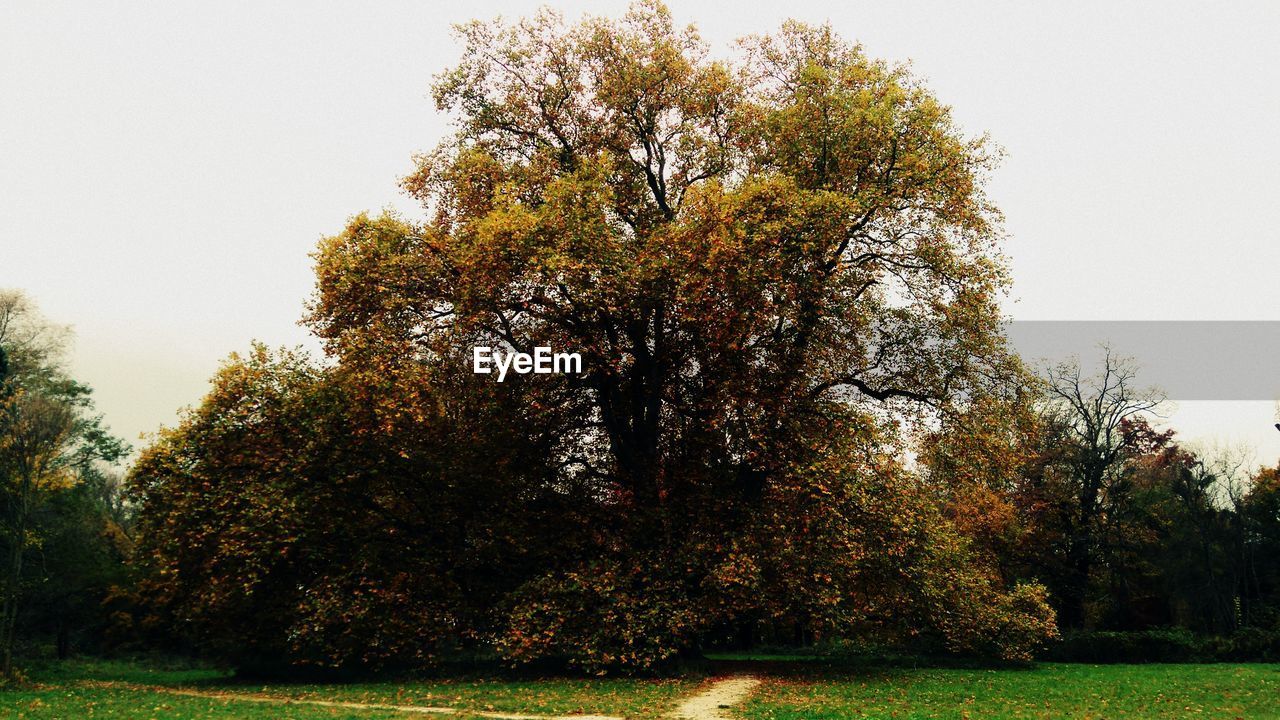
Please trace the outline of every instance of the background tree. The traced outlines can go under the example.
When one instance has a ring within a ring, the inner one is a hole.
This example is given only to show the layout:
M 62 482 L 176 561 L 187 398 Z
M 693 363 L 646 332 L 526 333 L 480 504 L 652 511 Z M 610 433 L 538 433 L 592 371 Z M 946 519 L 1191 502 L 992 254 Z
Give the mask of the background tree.
M 69 482 L 69 478 L 59 472 L 58 463 L 62 449 L 69 441 L 75 418 L 67 405 L 52 399 L 19 391 L 6 405 L 3 453 L 9 478 L 6 496 L 8 508 L 7 538 L 8 552 L 6 572 L 0 643 L 3 647 L 0 669 L 7 677 L 12 671 L 12 652 L 17 621 L 23 563 L 29 542 L 28 536 L 32 511 L 36 503 L 49 491 Z
M 7 371 L 0 389 L 0 479 L 5 505 L 3 546 L 5 554 L 3 601 L 0 610 L 0 671 L 9 677 L 13 670 L 12 662 L 22 596 L 26 555 L 39 540 L 34 534 L 33 517 L 52 495 L 77 483 L 94 461 L 115 461 L 126 451 L 122 443 L 104 432 L 99 418 L 90 414 L 89 389 L 66 376 L 59 361 L 66 330 L 47 324 L 22 294 L 8 290 L 0 294 L 0 346 L 5 348 Z
M 1157 391 L 1137 389 L 1133 365 L 1107 351 L 1098 374 L 1085 378 L 1077 363 L 1056 367 L 1049 372 L 1048 399 L 1043 406 L 1044 424 L 1051 432 L 1041 452 L 1046 473 L 1039 483 L 1048 505 L 1034 531 L 1036 554 L 1029 559 L 1031 573 L 1050 584 L 1064 626 L 1131 630 L 1175 626 L 1208 633 L 1229 633 L 1247 622 L 1254 609 L 1247 567 L 1250 555 L 1244 505 L 1250 483 L 1246 475 L 1246 453 L 1219 448 L 1198 453 L 1178 443 L 1174 431 L 1151 426 L 1151 412 L 1161 403 Z
M 52 496 L 33 513 L 32 526 L 39 545 L 31 549 L 33 572 L 24 588 L 25 604 L 23 628 L 32 636 L 52 639 L 57 658 L 64 659 L 79 651 L 101 652 L 115 649 L 120 631 L 130 631 L 129 627 L 117 627 L 118 616 L 113 617 L 110 600 L 134 588 L 134 575 L 129 565 L 133 558 L 132 509 L 123 503 L 119 474 L 95 464 L 78 472 L 77 482 Z
M 1133 448 L 1127 441 L 1125 427 L 1159 406 L 1162 400 L 1155 391 L 1137 387 L 1133 364 L 1104 348 L 1101 368 L 1092 376 L 1085 375 L 1078 362 L 1067 362 L 1048 370 L 1046 415 L 1056 430 L 1051 445 L 1059 455 L 1062 471 L 1055 479 L 1063 485 L 1055 520 L 1061 530 L 1062 544 L 1059 551 L 1063 567 L 1054 587 L 1060 603 L 1059 620 L 1065 627 L 1082 628 L 1092 573 L 1099 556 L 1107 523 L 1119 520 L 1128 509 L 1129 463 Z
M 1244 542 L 1242 547 L 1245 606 L 1248 610 L 1246 617 L 1251 626 L 1275 629 L 1280 628 L 1280 468 L 1268 467 L 1256 471 L 1251 478 L 1250 486 L 1239 507 Z
M 1231 577 L 1227 507 L 1219 502 L 1218 490 L 1222 480 L 1210 463 L 1176 442 L 1174 430 L 1156 430 L 1142 417 L 1123 424 L 1126 453 L 1125 480 L 1119 502 L 1109 512 L 1098 541 L 1101 573 L 1094 579 L 1100 606 L 1094 614 L 1101 626 L 1119 629 L 1139 629 L 1176 624 L 1198 630 L 1228 631 L 1236 627 L 1231 603 L 1236 589 Z
M 1245 568 L 1247 551 L 1243 519 L 1244 500 L 1249 484 L 1247 465 L 1250 453 L 1244 448 L 1219 447 L 1204 448 L 1198 456 L 1186 451 L 1183 469 L 1174 476 L 1171 488 L 1178 502 L 1170 533 L 1185 550 L 1180 556 L 1183 563 L 1194 564 L 1194 569 L 1170 583 L 1191 618 L 1175 618 L 1179 623 L 1201 631 L 1227 633 L 1247 623 L 1246 616 L 1250 609 L 1247 572 Z M 1176 543 L 1168 542 L 1165 547 L 1173 551 Z

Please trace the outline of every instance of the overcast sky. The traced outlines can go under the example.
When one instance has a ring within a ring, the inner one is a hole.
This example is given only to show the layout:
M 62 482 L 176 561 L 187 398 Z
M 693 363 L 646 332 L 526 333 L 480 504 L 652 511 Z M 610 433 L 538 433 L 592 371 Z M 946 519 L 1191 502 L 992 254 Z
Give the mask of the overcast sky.
M 427 97 L 431 77 L 458 57 L 449 24 L 477 17 L 529 15 L 542 3 L 9 2 L 0 5 L 0 286 L 25 289 L 51 319 L 75 326 L 74 370 L 93 386 L 110 425 L 131 440 L 175 420 L 177 408 L 198 402 L 221 358 L 257 339 L 276 345 L 315 345 L 297 323 L 312 285 L 309 254 L 321 236 L 339 231 L 348 215 L 390 206 L 415 211 L 395 187 L 415 152 L 431 148 L 448 128 Z M 715 49 L 726 52 L 735 37 L 775 29 L 785 17 L 831 24 L 874 56 L 911 63 L 970 133 L 988 132 L 1008 153 L 989 190 L 1006 215 L 1015 287 L 1007 310 L 1016 319 L 1280 319 L 1280 133 L 1280 3 L 1163 3 L 749 2 L 703 3 L 672 1 L 677 21 L 696 24 Z M 1168 421 L 1190 440 L 1251 443 L 1264 463 L 1280 457 L 1274 402 L 1182 403 Z M 621 13 L 625 2 L 557 2 L 567 16 Z

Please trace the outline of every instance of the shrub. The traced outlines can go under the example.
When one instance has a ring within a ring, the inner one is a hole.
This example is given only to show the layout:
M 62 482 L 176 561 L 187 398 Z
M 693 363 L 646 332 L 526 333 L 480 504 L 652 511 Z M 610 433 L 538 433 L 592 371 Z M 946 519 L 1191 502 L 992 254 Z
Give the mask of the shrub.
M 1280 659 L 1280 632 L 1250 628 L 1242 629 L 1230 635 L 1213 636 L 1196 634 L 1180 628 L 1138 631 L 1077 631 L 1066 634 L 1061 642 L 1051 647 L 1045 655 L 1045 659 L 1072 662 L 1107 663 L 1273 661 Z

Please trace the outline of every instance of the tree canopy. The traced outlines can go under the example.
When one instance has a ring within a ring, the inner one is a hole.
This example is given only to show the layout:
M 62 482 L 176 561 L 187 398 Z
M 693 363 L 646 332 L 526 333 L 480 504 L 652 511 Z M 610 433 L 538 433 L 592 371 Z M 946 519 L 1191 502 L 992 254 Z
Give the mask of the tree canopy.
M 205 403 L 145 453 L 135 470 L 155 593 L 186 624 L 232 657 L 320 663 L 425 662 L 453 643 L 489 643 L 513 663 L 558 656 L 590 669 L 654 667 L 720 634 L 755 631 L 932 638 L 949 648 L 1023 659 L 1055 630 L 1043 589 L 1003 572 L 956 514 L 948 474 L 922 472 L 906 452 L 941 426 L 1020 402 L 1021 367 L 1004 346 L 997 301 L 1008 280 L 999 249 L 1001 219 L 982 189 L 996 154 L 985 139 L 964 136 L 947 110 L 907 69 L 872 59 L 827 28 L 788 23 L 773 35 L 748 38 L 733 58 L 715 59 L 694 29 L 677 27 L 663 5 L 644 1 L 621 18 L 566 23 L 550 10 L 512 24 L 475 22 L 459 28 L 463 58 L 435 81 L 435 101 L 456 120 L 456 132 L 419 160 L 403 187 L 426 208 L 425 220 L 359 215 L 316 251 L 317 288 L 308 319 L 332 359 L 323 367 L 261 349 L 224 367 Z M 501 383 L 468 370 L 478 344 L 529 352 L 537 345 L 583 354 L 582 374 L 516 375 Z M 993 455 L 1008 449 L 1009 435 L 994 431 L 978 438 Z

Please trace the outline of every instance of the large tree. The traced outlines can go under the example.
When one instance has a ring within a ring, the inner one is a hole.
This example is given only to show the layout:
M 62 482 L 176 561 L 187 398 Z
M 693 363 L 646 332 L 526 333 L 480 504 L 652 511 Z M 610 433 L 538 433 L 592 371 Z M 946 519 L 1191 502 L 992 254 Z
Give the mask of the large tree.
M 389 548 L 457 560 L 414 572 L 448 578 L 419 594 L 448 606 L 456 633 L 491 642 L 515 661 L 562 654 L 586 666 L 649 666 L 690 648 L 715 627 L 794 627 L 806 632 L 934 633 L 952 647 L 1021 656 L 1051 631 L 1040 591 L 1028 585 L 1014 590 L 943 511 L 937 488 L 902 461 L 916 433 L 1007 387 L 1018 368 L 1003 346 L 996 301 L 1007 280 L 998 251 L 999 217 L 981 189 L 994 156 L 985 140 L 962 135 L 947 109 L 904 69 L 873 60 L 826 28 L 789 23 L 773 36 L 748 39 L 736 60 L 714 60 L 692 28 L 678 28 L 660 3 L 639 3 L 621 20 L 591 19 L 569 26 L 549 11 L 511 25 L 477 22 L 461 27 L 463 60 L 436 80 L 436 101 L 457 119 L 457 132 L 421 161 L 404 187 L 428 209 L 426 222 L 361 215 L 317 252 L 318 288 L 309 320 L 336 362 L 326 375 L 358 409 L 360 433 L 400 459 L 393 470 L 380 462 L 370 496 L 393 526 L 375 532 Z M 468 372 L 474 346 L 526 351 L 545 345 L 584 356 L 581 374 L 508 376 L 504 383 Z M 200 493 L 199 471 L 153 457 L 136 475 L 155 498 L 180 487 Z M 165 446 L 182 458 L 218 415 L 210 413 L 168 439 Z M 377 584 L 398 576 L 377 562 L 362 565 L 363 580 Z M 349 465 L 355 475 L 371 473 L 368 449 Z M 336 588 L 324 597 L 332 609 L 350 599 Z

